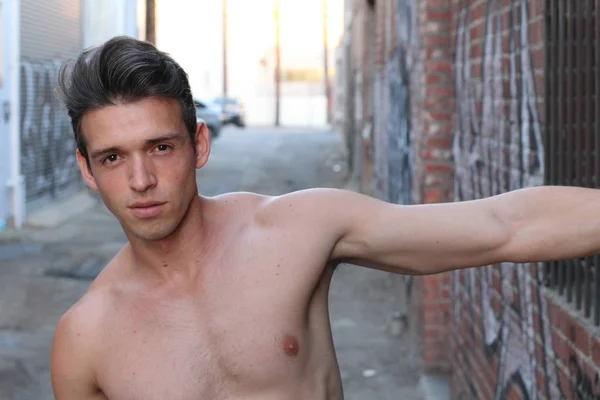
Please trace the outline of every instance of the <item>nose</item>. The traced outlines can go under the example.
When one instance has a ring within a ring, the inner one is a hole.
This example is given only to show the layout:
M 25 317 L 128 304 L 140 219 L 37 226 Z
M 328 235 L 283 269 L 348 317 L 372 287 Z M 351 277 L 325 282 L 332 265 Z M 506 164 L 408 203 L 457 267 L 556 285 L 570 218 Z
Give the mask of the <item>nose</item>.
M 137 192 L 144 192 L 156 186 L 157 180 L 152 162 L 143 157 L 133 157 L 132 161 L 131 161 L 129 185 L 131 189 Z

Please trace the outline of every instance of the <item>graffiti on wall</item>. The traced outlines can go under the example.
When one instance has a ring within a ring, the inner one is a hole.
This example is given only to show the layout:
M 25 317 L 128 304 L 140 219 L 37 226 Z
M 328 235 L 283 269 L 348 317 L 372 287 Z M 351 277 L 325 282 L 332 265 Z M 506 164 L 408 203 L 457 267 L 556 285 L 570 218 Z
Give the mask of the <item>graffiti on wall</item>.
M 375 102 L 374 113 L 375 137 L 374 156 L 374 166 L 377 188 L 382 198 L 392 203 L 407 204 L 411 203 L 411 189 L 413 149 L 412 138 L 414 134 L 411 113 L 410 82 L 415 70 L 415 63 L 416 57 L 412 56 L 417 50 L 416 0 L 395 0 L 394 5 L 394 13 L 395 23 L 391 24 L 389 18 L 386 18 L 385 29 L 397 28 L 394 36 L 386 32 L 385 38 L 395 36 L 397 40 L 393 47 L 394 51 L 390 57 L 386 59 L 384 72 L 375 74 L 374 85 Z
M 593 379 L 586 374 L 582 366 L 575 355 L 570 355 L 568 362 L 568 366 L 570 378 L 570 390 L 572 398 L 580 400 L 600 400 L 600 377 L 598 373 L 595 373 Z
M 508 49 L 503 49 L 502 34 L 508 29 L 503 24 L 502 14 L 503 2 L 496 0 L 487 0 L 486 26 L 480 78 L 473 77 L 471 29 L 468 2 L 460 0 L 456 47 L 456 73 L 457 118 L 453 152 L 456 166 L 455 187 L 455 200 L 468 200 L 481 198 L 524 187 L 543 184 L 544 158 L 541 128 L 536 102 L 534 73 L 530 55 L 528 29 L 518 29 L 519 21 L 528 21 L 528 0 L 512 0 L 508 18 L 509 28 Z M 558 379 L 547 300 L 544 296 L 537 296 L 538 321 L 534 321 L 533 308 L 535 286 L 542 286 L 542 267 L 532 269 L 528 266 L 505 263 L 499 266 L 459 271 L 454 272 L 455 315 L 457 327 L 464 312 L 470 315 L 475 323 L 475 301 L 479 298 L 486 354 L 499 358 L 494 399 L 504 399 L 517 386 L 525 398 L 534 400 L 540 397 L 539 386 L 544 388 L 542 398 L 564 398 Z M 495 270 L 500 272 L 500 311 L 496 312 L 493 306 L 493 278 Z M 540 327 L 537 333 L 542 339 L 543 355 L 536 357 L 536 323 Z M 503 70 L 503 55 L 509 53 L 508 71 Z M 508 76 L 508 90 L 503 87 L 503 78 Z M 538 370 L 543 371 L 543 382 L 538 382 Z
M 81 183 L 75 156 L 76 146 L 72 136 L 70 121 L 65 109 L 58 100 L 54 91 L 61 63 L 59 59 L 45 60 L 38 60 L 24 59 L 21 63 L 21 158 L 22 172 L 25 177 L 28 201 L 43 198 L 57 198 L 65 194 L 66 189 L 78 187 Z

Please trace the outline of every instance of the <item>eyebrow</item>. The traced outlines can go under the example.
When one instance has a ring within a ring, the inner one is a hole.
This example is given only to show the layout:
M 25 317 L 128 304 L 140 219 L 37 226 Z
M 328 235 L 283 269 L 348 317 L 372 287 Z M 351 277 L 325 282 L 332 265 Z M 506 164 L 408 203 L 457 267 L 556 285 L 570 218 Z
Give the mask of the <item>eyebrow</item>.
M 184 140 L 184 136 L 179 133 L 174 133 L 172 134 L 168 134 L 158 137 L 146 140 L 144 145 L 148 146 L 167 141 L 171 140 L 175 140 L 180 142 Z M 117 146 L 112 146 L 107 148 L 96 150 L 91 152 L 91 157 L 94 158 L 111 153 L 117 153 L 123 150 Z

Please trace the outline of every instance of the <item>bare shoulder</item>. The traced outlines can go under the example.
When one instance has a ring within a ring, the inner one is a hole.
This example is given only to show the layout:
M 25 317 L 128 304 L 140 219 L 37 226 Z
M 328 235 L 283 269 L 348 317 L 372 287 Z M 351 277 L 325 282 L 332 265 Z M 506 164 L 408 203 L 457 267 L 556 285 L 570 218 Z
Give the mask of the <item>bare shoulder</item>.
M 51 358 L 51 377 L 53 387 L 57 400 L 80 399 L 93 399 L 100 398 L 101 392 L 97 384 L 95 374 L 95 360 L 99 351 L 101 328 L 107 308 L 107 292 L 102 289 L 90 289 L 81 299 L 62 315 L 57 324 L 52 345 Z
M 263 202 L 273 197 L 271 196 L 248 192 L 229 192 L 208 199 L 208 201 L 218 208 L 234 208 L 243 211 L 245 210 L 250 211 L 256 208 Z
M 326 188 L 315 188 L 311 189 L 301 190 L 278 196 L 271 197 L 263 201 L 259 210 L 259 215 L 263 222 L 272 222 L 284 220 L 294 220 L 300 223 L 317 221 L 324 222 L 333 222 L 338 218 L 343 216 L 343 211 L 347 209 L 352 209 L 358 204 L 365 201 L 368 197 L 357 193 L 342 189 Z
M 229 216 L 235 215 L 241 218 L 237 221 L 247 221 L 251 226 L 269 228 L 292 230 L 304 236 L 309 232 L 318 233 L 314 238 L 320 240 L 329 238 L 335 241 L 345 233 L 350 223 L 357 220 L 362 215 L 375 213 L 386 203 L 365 195 L 347 190 L 331 188 L 313 188 L 288 193 L 276 196 L 269 196 L 250 193 L 232 193 L 220 196 L 212 199 L 220 204 Z
M 290 212 L 299 211 L 304 213 L 311 210 L 310 215 L 317 215 L 334 208 L 346 207 L 359 200 L 369 199 L 367 196 L 343 189 L 327 188 L 311 188 L 274 196 L 264 195 L 246 192 L 236 192 L 224 194 L 211 198 L 215 203 L 222 207 L 229 207 L 268 219 L 282 215 L 280 214 L 290 215 Z M 314 208 L 319 205 L 319 210 Z

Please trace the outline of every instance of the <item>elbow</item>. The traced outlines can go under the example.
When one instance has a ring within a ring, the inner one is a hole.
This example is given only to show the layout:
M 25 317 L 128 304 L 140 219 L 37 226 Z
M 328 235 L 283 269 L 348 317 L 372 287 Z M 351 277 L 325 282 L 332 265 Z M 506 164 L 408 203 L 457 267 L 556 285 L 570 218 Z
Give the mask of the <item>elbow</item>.
M 490 214 L 490 233 L 494 238 L 489 242 L 494 244 L 491 250 L 494 256 L 496 262 L 515 262 L 522 257 L 522 236 L 528 225 L 527 216 L 519 212 L 517 207 L 511 207 L 512 204 L 498 201 L 492 208 Z
M 535 238 L 531 237 L 527 239 L 532 233 L 529 226 L 520 220 L 514 220 L 504 224 L 502 236 L 499 238 L 495 256 L 496 262 L 522 263 L 535 261 L 535 240 L 530 240 Z

